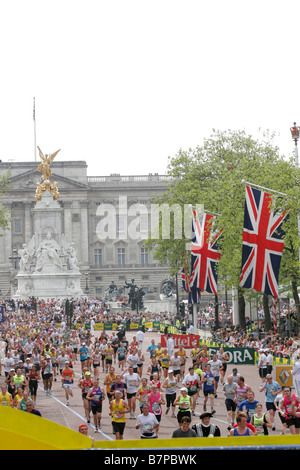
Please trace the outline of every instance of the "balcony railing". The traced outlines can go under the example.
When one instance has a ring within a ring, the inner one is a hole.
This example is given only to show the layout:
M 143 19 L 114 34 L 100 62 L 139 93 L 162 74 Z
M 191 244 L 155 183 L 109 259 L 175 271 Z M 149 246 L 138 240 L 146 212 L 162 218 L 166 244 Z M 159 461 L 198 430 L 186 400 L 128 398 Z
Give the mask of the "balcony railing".
M 108 176 L 88 176 L 88 183 L 91 184 L 103 183 L 124 182 L 130 182 L 134 183 L 139 182 L 159 182 L 170 181 L 171 177 L 166 175 L 153 174 L 145 175 L 126 175 L 112 174 Z

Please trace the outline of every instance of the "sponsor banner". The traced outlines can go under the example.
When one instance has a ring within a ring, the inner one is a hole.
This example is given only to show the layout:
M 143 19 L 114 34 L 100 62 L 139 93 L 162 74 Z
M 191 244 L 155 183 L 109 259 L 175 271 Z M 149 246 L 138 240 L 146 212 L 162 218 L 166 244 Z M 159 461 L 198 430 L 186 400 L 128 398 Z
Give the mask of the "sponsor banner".
M 95 323 L 94 328 L 94 330 L 116 330 L 118 326 L 118 324 L 116 323 Z M 77 323 L 76 325 L 76 329 L 83 326 L 86 330 L 90 330 L 91 326 L 90 323 Z
M 255 364 L 255 348 L 231 348 L 233 347 L 227 348 L 223 347 L 224 352 L 226 352 L 229 358 L 229 359 L 226 364 L 251 364 Z M 207 347 L 207 350 L 210 358 L 212 358 L 212 355 L 216 353 L 217 354 L 220 348 L 221 347 L 215 346 L 217 347 Z
M 199 347 L 199 335 L 176 335 L 172 334 L 172 339 L 173 337 L 175 349 L 177 349 L 181 346 L 184 348 L 188 349 L 190 348 Z M 161 335 L 161 343 L 162 347 L 166 347 L 167 346 L 167 342 L 168 336 L 166 335 Z
M 291 358 L 286 358 L 274 356 L 272 358 L 272 364 L 273 366 L 280 365 L 293 365 L 293 360 L 292 362 Z M 256 353 L 255 358 L 256 356 L 255 364 L 258 364 L 260 354 L 257 350 Z
M 291 365 L 277 365 L 274 367 L 273 374 L 273 378 L 278 382 L 280 386 L 288 386 L 293 387 L 293 377 L 292 372 L 293 366 Z
M 94 328 L 96 330 L 110 330 L 108 331 L 115 330 L 118 326 L 118 325 L 113 323 L 95 323 Z M 88 329 L 90 329 L 90 324 L 85 324 L 85 328 Z
M 160 322 L 156 321 L 148 321 L 150 322 L 146 322 L 144 326 L 145 326 L 146 329 L 152 329 L 159 330 L 160 328 Z
M 178 330 L 176 326 L 168 325 L 160 323 L 160 332 L 166 334 L 166 333 L 174 335 L 178 334 Z
M 226 362 L 229 364 L 255 364 L 255 348 L 229 348 L 223 347 L 224 353 L 225 351 L 230 359 Z M 177 349 L 181 346 L 184 348 L 189 349 L 187 348 L 201 347 L 199 339 L 199 335 L 175 335 L 171 335 L 174 340 L 175 349 Z M 210 360 L 213 354 L 218 353 L 220 346 L 207 346 L 207 349 Z M 161 335 L 161 343 L 162 347 L 166 347 L 167 343 L 168 335 Z
M 103 323 L 95 323 L 94 328 L 96 330 L 116 330 L 119 325 L 116 323 L 105 323 L 101 322 Z M 159 329 L 160 327 L 160 322 L 151 321 L 146 323 L 145 324 L 145 328 L 150 329 L 150 328 L 155 329 Z M 138 330 L 141 326 L 139 323 L 130 323 L 130 330 Z M 84 326 L 88 331 L 90 328 L 90 323 L 78 323 L 76 324 L 76 328 L 77 330 L 80 326 Z M 121 324 L 123 325 L 126 330 L 127 328 L 127 324 L 123 322 Z

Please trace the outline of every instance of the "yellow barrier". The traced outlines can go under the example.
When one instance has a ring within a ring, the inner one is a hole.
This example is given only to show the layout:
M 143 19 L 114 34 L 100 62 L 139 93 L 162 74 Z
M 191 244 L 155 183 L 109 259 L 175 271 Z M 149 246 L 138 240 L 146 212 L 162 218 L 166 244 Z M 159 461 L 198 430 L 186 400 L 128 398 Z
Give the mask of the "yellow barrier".
M 0 450 L 71 450 L 92 449 L 92 444 L 91 439 L 77 432 L 43 418 L 24 412 L 2 406 L 0 409 Z M 109 451 L 116 450 L 131 450 L 152 449 L 157 452 L 174 449 L 181 450 L 190 449 L 218 449 L 243 447 L 243 449 L 252 448 L 260 448 L 271 447 L 275 449 L 278 447 L 282 448 L 300 448 L 300 435 L 280 435 L 276 436 L 267 436 L 235 437 L 167 439 L 162 439 L 110 441 L 94 441 L 94 449 L 100 449 Z
M 90 438 L 44 418 L 22 411 L 0 406 L 0 450 L 69 450 L 86 449 L 91 447 L 91 440 Z

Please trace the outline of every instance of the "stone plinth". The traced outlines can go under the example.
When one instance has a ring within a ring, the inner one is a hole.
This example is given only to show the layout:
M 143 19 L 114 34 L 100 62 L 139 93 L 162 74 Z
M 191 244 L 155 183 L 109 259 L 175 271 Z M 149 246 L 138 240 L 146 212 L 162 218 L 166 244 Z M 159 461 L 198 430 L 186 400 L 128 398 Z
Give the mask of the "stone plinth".
M 30 274 L 20 273 L 16 276 L 18 281 L 18 289 L 14 297 L 16 299 L 27 299 L 33 296 L 40 299 L 55 298 L 79 298 L 84 296 L 80 286 L 80 282 L 81 274 L 77 273 L 57 272 L 55 273 L 32 273 Z
M 20 270 L 16 277 L 18 284 L 18 288 L 14 297 L 16 299 L 27 299 L 31 297 L 44 298 L 78 298 L 84 296 L 80 286 L 80 281 L 81 275 L 79 271 L 75 243 L 68 240 L 62 232 L 62 210 L 58 201 L 54 201 L 53 197 L 49 192 L 45 192 L 42 196 L 40 202 L 37 202 L 33 210 L 33 217 L 34 235 L 27 245 L 23 245 L 23 249 L 19 250 L 20 258 Z
M 160 313 L 169 312 L 175 315 L 176 315 L 177 311 L 176 300 L 145 300 L 144 303 L 144 310 L 145 312 Z

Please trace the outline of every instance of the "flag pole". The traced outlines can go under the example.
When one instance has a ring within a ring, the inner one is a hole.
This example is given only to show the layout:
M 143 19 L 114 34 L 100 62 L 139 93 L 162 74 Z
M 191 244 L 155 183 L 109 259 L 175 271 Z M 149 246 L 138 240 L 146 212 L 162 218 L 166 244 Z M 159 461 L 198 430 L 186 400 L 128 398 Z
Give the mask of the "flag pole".
M 275 193 L 279 194 L 283 196 L 285 196 L 288 194 L 284 193 L 271 189 L 261 186 L 251 183 L 248 182 L 243 179 L 242 179 L 241 183 L 244 184 L 254 187 L 256 187 L 260 189 Z
M 36 162 L 36 128 L 35 111 L 35 96 L 33 99 L 33 113 L 34 129 L 34 159 Z
M 215 216 L 220 216 L 221 218 L 221 214 L 205 210 L 204 209 L 204 213 Z
M 203 213 L 205 213 L 209 215 L 217 216 L 221 216 L 221 214 L 214 212 L 203 209 Z M 192 208 L 193 212 L 197 213 L 197 208 Z

